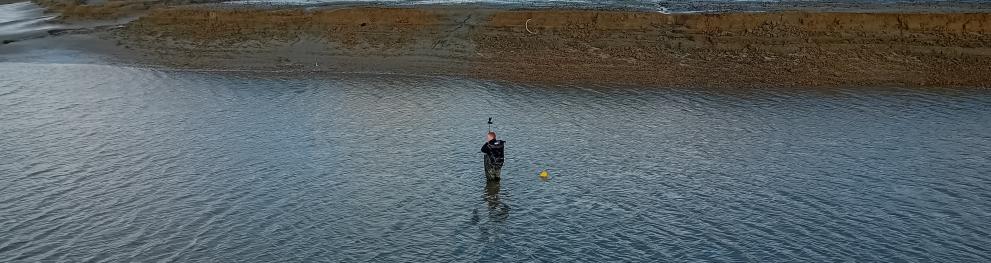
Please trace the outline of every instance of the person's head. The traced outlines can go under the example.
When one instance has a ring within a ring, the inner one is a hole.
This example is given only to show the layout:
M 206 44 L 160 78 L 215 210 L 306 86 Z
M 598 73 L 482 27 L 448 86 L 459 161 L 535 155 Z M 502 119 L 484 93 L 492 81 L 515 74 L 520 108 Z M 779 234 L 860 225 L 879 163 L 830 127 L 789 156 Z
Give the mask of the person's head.
M 496 133 L 495 133 L 491 131 L 487 133 L 487 141 L 490 141 L 496 139 Z

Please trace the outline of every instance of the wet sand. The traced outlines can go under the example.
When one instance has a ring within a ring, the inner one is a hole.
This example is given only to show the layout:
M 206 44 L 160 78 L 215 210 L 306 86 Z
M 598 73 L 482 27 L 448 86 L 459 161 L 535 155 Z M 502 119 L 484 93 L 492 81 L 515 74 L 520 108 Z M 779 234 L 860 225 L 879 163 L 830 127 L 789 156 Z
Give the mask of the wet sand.
M 723 87 L 796 86 L 806 87 L 861 86 L 955 87 L 991 87 L 991 13 L 929 12 L 868 13 L 787 11 L 754 13 L 666 14 L 656 12 L 552 9 L 514 10 L 462 6 L 400 7 L 348 7 L 286 8 L 203 5 L 157 6 L 135 13 L 136 20 L 118 26 L 60 34 L 93 36 L 72 41 L 99 41 L 99 50 L 120 63 L 191 69 L 297 71 L 352 71 L 465 76 L 485 79 L 557 84 L 602 83 L 638 85 Z

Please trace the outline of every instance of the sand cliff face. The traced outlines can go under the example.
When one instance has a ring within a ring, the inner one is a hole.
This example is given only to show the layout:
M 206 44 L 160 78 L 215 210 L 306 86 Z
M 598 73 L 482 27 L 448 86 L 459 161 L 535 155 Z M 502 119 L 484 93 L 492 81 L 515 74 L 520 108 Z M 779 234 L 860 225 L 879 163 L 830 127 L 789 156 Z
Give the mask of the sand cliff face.
M 308 10 L 292 9 L 169 8 L 153 11 L 115 33 L 121 44 L 155 54 L 150 58 L 167 65 L 196 68 L 214 68 L 285 69 L 349 71 L 359 64 L 364 71 L 398 71 L 403 69 L 411 57 L 432 57 L 465 60 L 460 54 L 467 54 L 467 47 L 444 44 L 444 39 L 452 34 L 443 30 L 450 27 L 439 13 L 421 9 L 360 8 Z M 434 65 L 430 66 L 440 71 L 445 65 Z M 464 69 L 452 68 L 456 72 Z M 377 65 L 387 66 L 380 69 Z
M 154 37 L 186 42 L 195 45 L 238 45 L 254 41 L 267 42 L 277 42 L 294 41 L 302 37 L 317 37 L 328 42 L 351 48 L 361 44 L 366 44 L 385 49 L 416 45 L 412 41 L 434 33 L 426 29 L 436 29 L 439 23 L 436 15 L 425 11 L 413 9 L 385 9 L 372 11 L 361 9 L 347 9 L 314 11 L 292 10 L 230 10 L 226 9 L 202 10 L 177 8 L 169 10 L 158 10 L 140 19 L 129 26 L 130 33 L 140 37 Z
M 193 68 L 238 66 L 338 70 L 347 70 L 348 64 L 360 64 L 369 71 L 381 66 L 390 71 L 405 70 L 511 80 L 562 83 L 613 83 L 674 85 L 729 86 L 777 85 L 794 86 L 991 86 L 991 14 L 943 13 L 922 14 L 781 12 L 777 13 L 680 14 L 575 10 L 518 10 L 438 8 L 361 8 L 289 10 L 210 8 L 172 8 L 155 10 L 115 33 L 123 45 L 154 54 L 162 63 Z
M 487 54 L 488 64 L 518 64 L 532 67 L 512 67 L 522 72 L 508 72 L 506 77 L 530 79 L 521 71 L 542 71 L 558 68 L 574 74 L 548 77 L 558 81 L 587 78 L 600 79 L 634 79 L 638 82 L 711 85 L 760 84 L 809 85 L 904 85 L 923 86 L 988 84 L 991 18 L 988 14 L 909 14 L 789 13 L 680 14 L 675 15 L 613 12 L 524 12 L 494 13 L 484 38 L 478 41 L 480 53 Z M 528 18 L 534 35 L 522 28 Z M 527 63 L 513 63 L 516 59 Z

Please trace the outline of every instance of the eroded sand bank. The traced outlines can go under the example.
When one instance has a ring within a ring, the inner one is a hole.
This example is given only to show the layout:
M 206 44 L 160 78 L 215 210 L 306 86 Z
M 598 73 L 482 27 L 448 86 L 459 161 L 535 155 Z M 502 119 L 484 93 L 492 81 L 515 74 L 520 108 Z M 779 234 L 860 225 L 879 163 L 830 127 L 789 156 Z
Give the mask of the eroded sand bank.
M 646 12 L 586 10 L 512 10 L 461 7 L 375 8 L 232 8 L 228 6 L 179 6 L 154 8 L 122 27 L 105 31 L 105 38 L 126 51 L 116 52 L 123 61 L 192 69 L 236 69 L 302 71 L 358 71 L 456 75 L 510 81 L 558 83 L 612 83 L 642 85 L 717 86 L 906 86 L 932 87 L 963 86 L 991 87 L 991 13 L 849 13 L 793 12 L 697 14 L 667 14 Z

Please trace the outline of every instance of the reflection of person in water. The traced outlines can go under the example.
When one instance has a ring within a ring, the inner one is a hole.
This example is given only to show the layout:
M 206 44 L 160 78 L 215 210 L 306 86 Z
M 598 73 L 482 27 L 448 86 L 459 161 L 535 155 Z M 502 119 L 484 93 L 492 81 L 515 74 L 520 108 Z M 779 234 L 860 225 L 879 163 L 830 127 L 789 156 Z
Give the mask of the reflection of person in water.
M 490 220 L 496 222 L 500 222 L 504 221 L 508 218 L 510 207 L 499 200 L 500 182 L 498 181 L 487 181 L 485 189 L 484 197 L 488 207 Z

